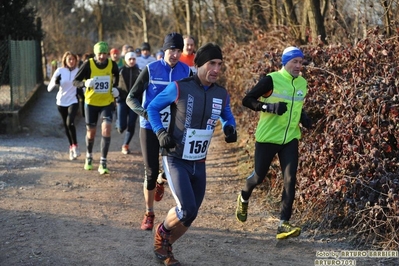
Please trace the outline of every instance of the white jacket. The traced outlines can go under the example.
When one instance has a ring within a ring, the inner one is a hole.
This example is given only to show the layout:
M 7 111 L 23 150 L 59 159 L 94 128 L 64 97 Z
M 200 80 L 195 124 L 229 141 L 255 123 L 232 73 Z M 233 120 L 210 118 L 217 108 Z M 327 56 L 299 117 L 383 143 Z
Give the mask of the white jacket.
M 142 56 L 136 58 L 136 63 L 141 71 L 142 70 L 147 66 L 145 65 L 147 65 L 152 62 L 156 61 L 156 58 L 152 56 L 150 56 L 146 58 L 145 58 Z
M 59 106 L 67 107 L 75 103 L 78 103 L 77 94 L 77 88 L 73 85 L 73 81 L 77 73 L 79 68 L 76 68 L 71 71 L 66 67 L 61 67 L 56 69 L 48 85 L 47 89 L 50 93 L 54 89 L 55 83 L 58 76 L 61 75 L 59 90 L 56 97 L 56 104 Z

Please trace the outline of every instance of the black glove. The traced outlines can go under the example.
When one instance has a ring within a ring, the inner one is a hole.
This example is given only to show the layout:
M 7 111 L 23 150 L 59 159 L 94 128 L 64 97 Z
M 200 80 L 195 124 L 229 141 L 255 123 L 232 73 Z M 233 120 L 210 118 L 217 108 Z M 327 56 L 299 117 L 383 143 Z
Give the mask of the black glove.
M 177 145 L 176 144 L 172 137 L 167 133 L 165 129 L 160 129 L 156 134 L 157 137 L 159 141 L 160 146 L 167 149 L 173 148 Z
M 232 125 L 226 125 L 223 130 L 225 135 L 225 139 L 226 143 L 230 143 L 238 141 L 237 140 L 237 133 L 235 129 Z
M 307 115 L 306 113 L 302 111 L 300 119 L 300 124 L 301 122 L 302 126 L 308 129 L 311 129 L 312 125 L 312 121 L 311 120 Z
M 55 84 L 60 85 L 61 78 L 61 74 L 60 74 L 56 77 Z
M 262 106 L 262 111 L 272 113 L 279 115 L 280 115 L 284 114 L 287 110 L 287 103 L 285 102 L 279 102 L 277 103 L 264 103 Z

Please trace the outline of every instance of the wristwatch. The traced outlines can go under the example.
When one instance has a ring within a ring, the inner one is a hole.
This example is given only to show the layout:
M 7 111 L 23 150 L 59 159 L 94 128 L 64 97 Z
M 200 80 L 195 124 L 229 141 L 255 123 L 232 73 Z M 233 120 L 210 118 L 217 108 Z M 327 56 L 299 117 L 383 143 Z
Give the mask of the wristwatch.
M 267 105 L 265 104 L 263 104 L 261 108 L 266 111 L 267 109 Z

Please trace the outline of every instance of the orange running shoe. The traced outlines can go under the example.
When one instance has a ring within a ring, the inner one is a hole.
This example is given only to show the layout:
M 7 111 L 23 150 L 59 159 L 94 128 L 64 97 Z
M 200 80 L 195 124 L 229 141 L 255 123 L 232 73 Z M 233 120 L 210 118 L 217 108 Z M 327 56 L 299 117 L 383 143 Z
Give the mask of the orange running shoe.
M 150 212 L 145 214 L 141 225 L 141 229 L 144 230 L 151 230 L 153 229 L 154 221 L 155 216 L 153 212 Z
M 172 233 L 168 233 L 160 231 L 159 229 L 162 224 L 162 222 L 155 227 L 154 232 L 154 253 L 157 259 L 162 262 L 167 266 L 179 266 L 181 265 L 179 261 L 175 259 L 173 254 L 172 251 L 172 246 L 169 242 Z
M 164 193 L 164 184 L 162 183 L 163 184 L 156 182 L 155 195 L 154 199 L 156 200 L 154 201 L 158 201 L 157 202 L 162 200 Z

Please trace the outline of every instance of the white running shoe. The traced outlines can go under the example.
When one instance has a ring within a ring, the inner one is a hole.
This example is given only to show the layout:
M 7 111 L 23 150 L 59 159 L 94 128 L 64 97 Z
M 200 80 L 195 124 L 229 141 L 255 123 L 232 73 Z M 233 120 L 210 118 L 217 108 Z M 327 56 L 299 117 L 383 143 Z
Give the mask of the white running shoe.
M 130 153 L 129 146 L 130 145 L 123 145 L 121 151 L 123 154 L 129 154 Z
M 74 159 L 75 159 L 81 155 L 79 149 L 78 150 L 78 145 L 72 145 L 72 150 Z
M 72 160 L 77 159 L 74 157 L 74 153 L 72 147 L 69 149 L 69 159 Z

